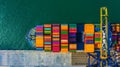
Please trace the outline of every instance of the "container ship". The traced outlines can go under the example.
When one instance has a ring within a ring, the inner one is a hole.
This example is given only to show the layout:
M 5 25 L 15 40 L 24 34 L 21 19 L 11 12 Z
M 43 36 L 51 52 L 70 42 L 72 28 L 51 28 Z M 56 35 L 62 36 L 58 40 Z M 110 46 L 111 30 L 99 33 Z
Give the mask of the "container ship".
M 26 38 L 28 41 L 31 47 L 35 48 L 36 50 L 48 52 L 60 52 L 64 53 L 69 52 L 78 52 L 80 51 L 88 53 L 89 59 L 88 57 L 88 67 L 92 67 L 96 61 L 97 65 L 102 67 L 105 66 L 119 67 L 117 61 L 120 60 L 120 58 L 117 54 L 119 51 L 120 53 L 120 24 L 118 23 L 108 23 L 108 11 L 106 7 L 102 7 L 101 9 L 100 7 L 100 24 L 86 24 L 82 23 L 78 24 L 48 24 L 38 25 L 35 27 L 31 29 Z M 90 61 L 90 57 L 92 57 L 96 60 L 91 64 L 89 63 Z M 98 56 L 94 56 L 90 53 L 96 53 L 97 55 Z M 114 52 L 113 56 L 112 54 L 111 56 L 111 52 Z M 114 60 L 112 60 L 112 57 L 114 57 Z

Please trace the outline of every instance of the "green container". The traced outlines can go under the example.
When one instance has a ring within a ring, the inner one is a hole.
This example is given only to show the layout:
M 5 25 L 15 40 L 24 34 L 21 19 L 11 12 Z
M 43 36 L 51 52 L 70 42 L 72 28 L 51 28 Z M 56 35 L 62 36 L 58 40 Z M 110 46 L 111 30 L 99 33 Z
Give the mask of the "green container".
M 61 46 L 61 48 L 68 48 L 68 46 Z
M 100 28 L 100 25 L 95 25 L 96 28 Z
M 43 50 L 46 52 L 51 52 L 51 50 Z
M 76 50 L 69 50 L 69 52 L 76 52 Z
M 75 24 L 69 24 L 69 28 L 76 28 L 78 26 Z
M 94 34 L 86 34 L 86 36 L 94 36 Z
M 61 31 L 61 34 L 68 34 L 68 31 Z
M 51 30 L 51 28 L 44 28 L 45 31 L 47 31 Z
M 114 41 L 113 44 L 117 44 L 117 41 Z
M 95 38 L 95 41 L 100 41 L 102 39 L 100 38 Z
M 69 24 L 61 24 L 61 26 L 67 26 Z
M 44 34 L 51 34 L 51 31 L 44 31 Z

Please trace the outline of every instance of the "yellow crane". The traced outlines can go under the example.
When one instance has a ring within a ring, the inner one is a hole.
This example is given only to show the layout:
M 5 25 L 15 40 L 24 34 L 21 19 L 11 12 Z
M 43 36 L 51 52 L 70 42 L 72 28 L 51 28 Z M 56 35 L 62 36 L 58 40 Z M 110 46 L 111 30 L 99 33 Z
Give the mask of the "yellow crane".
M 100 59 L 103 60 L 107 61 L 106 62 L 106 67 L 107 65 L 108 61 L 107 63 L 108 53 L 108 9 L 106 7 L 102 7 L 101 9 L 100 7 L 100 27 L 101 37 L 101 41 L 100 45 L 101 43 L 100 54 Z M 102 66 L 103 62 L 101 60 L 100 64 L 101 67 L 103 67 L 103 64 Z

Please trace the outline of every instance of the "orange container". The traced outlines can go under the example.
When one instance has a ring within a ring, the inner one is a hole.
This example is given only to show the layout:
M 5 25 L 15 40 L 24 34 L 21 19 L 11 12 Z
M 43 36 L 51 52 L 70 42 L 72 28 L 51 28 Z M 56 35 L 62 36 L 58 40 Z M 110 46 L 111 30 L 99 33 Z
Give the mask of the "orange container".
M 59 41 L 59 38 L 52 38 L 53 41 Z
M 94 52 L 94 44 L 85 44 L 84 47 L 84 51 L 87 52 Z
M 57 32 L 52 32 L 52 35 L 59 35 L 61 33 Z
M 61 25 L 61 30 L 68 30 L 68 25 Z
M 44 48 L 47 48 L 45 47 L 49 48 L 48 47 L 51 48 L 51 44 L 47 45 L 45 43 Z
M 101 48 L 101 44 L 99 43 L 100 44 L 95 44 L 95 48 Z
M 51 24 L 44 24 L 44 27 L 49 28 L 51 27 Z
M 51 39 L 51 36 L 49 35 L 45 35 L 44 38 L 47 39 L 45 38 Z
M 68 44 L 61 44 L 61 46 L 68 46 Z
M 77 49 L 77 44 L 69 44 L 69 48 L 72 49 L 72 48 Z
M 87 33 L 94 33 L 94 24 L 85 24 L 84 27 L 84 32 Z
M 61 40 L 61 43 L 68 43 L 68 40 Z
M 36 37 L 36 41 L 35 41 L 37 49 L 38 48 L 45 46 L 44 45 L 43 41 L 43 37 Z
M 59 37 L 61 36 L 57 34 L 53 34 L 52 37 Z
M 68 52 L 68 48 L 61 48 L 61 52 L 64 52 L 62 53 L 66 52 L 65 53 Z
M 120 27 L 116 27 L 116 31 L 119 32 L 120 32 Z

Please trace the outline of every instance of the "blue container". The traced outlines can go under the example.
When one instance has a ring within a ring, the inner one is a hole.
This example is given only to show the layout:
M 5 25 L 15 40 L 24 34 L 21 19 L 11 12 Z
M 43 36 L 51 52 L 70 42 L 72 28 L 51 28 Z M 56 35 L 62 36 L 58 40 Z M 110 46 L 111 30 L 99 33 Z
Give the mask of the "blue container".
M 38 36 L 40 35 L 41 37 L 43 34 L 43 32 L 37 32 L 35 33 L 37 37 Z
M 100 28 L 95 28 L 95 32 L 101 31 L 100 30 Z
M 84 24 L 77 24 L 77 32 L 80 33 L 84 31 Z
M 86 44 L 94 44 L 94 41 L 92 40 L 86 40 Z
M 36 50 L 43 51 L 45 49 L 41 48 L 36 48 Z
M 77 50 L 84 50 L 84 43 L 77 43 Z

